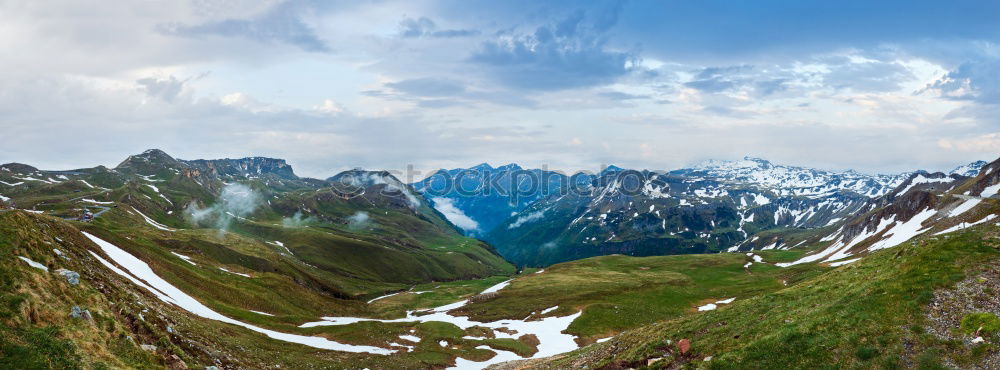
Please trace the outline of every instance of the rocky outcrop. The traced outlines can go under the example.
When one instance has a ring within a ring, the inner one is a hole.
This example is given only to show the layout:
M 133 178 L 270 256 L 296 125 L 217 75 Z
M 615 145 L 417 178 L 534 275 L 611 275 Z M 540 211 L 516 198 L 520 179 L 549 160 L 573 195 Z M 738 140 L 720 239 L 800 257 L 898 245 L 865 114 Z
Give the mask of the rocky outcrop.
M 74 285 L 79 285 L 80 274 L 76 272 L 64 269 L 59 269 L 55 271 L 58 275 L 63 276 L 69 284 Z
M 237 159 L 224 159 L 206 160 L 202 159 L 185 161 L 190 167 L 203 171 L 213 176 L 224 177 L 253 178 L 266 178 L 271 177 L 292 180 L 300 178 L 293 171 L 291 166 L 287 164 L 285 160 L 265 157 L 248 157 Z

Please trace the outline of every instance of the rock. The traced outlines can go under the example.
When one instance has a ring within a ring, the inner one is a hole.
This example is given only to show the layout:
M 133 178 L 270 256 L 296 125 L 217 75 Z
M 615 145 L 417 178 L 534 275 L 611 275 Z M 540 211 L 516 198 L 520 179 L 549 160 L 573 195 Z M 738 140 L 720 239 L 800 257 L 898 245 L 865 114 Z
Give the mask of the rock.
M 662 359 L 663 358 L 657 357 L 653 358 L 651 358 L 647 359 L 646 366 L 650 366 L 656 362 Z
M 167 329 L 167 332 L 172 334 L 173 332 L 174 334 L 174 331 L 172 327 L 173 326 L 167 326 L 166 331 Z
M 140 348 L 145 351 L 155 352 L 157 349 L 156 345 L 142 344 L 141 343 Z
M 173 370 L 181 370 L 188 369 L 187 365 L 184 362 L 181 358 L 176 355 L 169 355 L 165 360 L 167 368 Z
M 679 340 L 678 343 L 678 347 L 682 355 L 687 353 L 690 349 L 690 342 L 687 338 Z
M 58 256 L 66 260 L 70 260 L 70 258 L 64 254 L 61 250 L 54 248 L 53 247 L 53 252 Z
M 707 362 L 712 360 L 713 356 L 709 356 L 705 357 L 703 361 Z
M 981 337 L 976 337 L 970 342 L 973 343 L 982 343 L 986 341 Z
M 66 278 L 67 282 L 72 285 L 76 285 L 79 284 L 80 274 L 76 272 L 60 268 L 60 269 L 56 270 L 56 273 Z
M 82 309 L 78 306 L 73 306 L 71 310 L 70 316 L 73 318 L 77 318 L 87 320 L 89 321 L 92 320 L 92 316 L 88 309 Z
M 218 367 L 214 366 L 206 366 L 204 370 L 221 370 Z

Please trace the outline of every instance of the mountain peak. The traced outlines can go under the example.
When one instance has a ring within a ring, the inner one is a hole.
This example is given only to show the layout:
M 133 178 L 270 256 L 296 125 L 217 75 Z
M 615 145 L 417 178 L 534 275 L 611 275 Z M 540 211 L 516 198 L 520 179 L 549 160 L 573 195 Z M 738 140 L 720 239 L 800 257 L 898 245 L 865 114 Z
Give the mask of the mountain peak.
M 473 170 L 480 171 L 487 171 L 495 169 L 489 164 L 485 162 L 482 163 L 472 167 L 471 169 Z
M 520 170 L 523 168 L 518 165 L 514 163 L 510 163 L 505 165 L 495 168 L 496 170 L 505 171 L 513 171 Z
M 38 169 L 32 166 L 20 163 L 13 162 L 1 165 L 0 166 L 0 171 L 10 172 L 22 174 L 23 173 L 33 173 L 38 171 Z
M 765 159 L 757 157 L 749 156 L 744 156 L 742 161 L 751 162 L 757 166 L 765 169 L 774 167 L 774 165 L 769 161 Z
M 602 175 L 604 173 L 622 172 L 624 169 L 615 165 L 609 165 L 601 171 Z
M 183 166 L 183 164 L 163 151 L 158 149 L 149 149 L 139 154 L 131 155 L 128 157 L 115 168 L 117 170 L 129 170 L 138 172 L 149 173 L 155 172 L 161 168 Z
M 973 177 L 978 175 L 982 167 L 987 166 L 988 162 L 982 160 L 978 160 L 965 165 L 959 166 L 948 173 L 952 174 L 956 174 L 969 177 Z

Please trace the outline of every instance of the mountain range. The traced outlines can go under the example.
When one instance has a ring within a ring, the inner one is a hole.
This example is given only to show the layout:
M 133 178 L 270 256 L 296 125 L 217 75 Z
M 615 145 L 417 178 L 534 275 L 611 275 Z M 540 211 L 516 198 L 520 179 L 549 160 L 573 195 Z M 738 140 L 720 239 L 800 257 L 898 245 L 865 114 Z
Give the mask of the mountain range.
M 785 248 L 817 240 L 815 230 L 836 225 L 862 209 L 871 201 L 892 191 L 916 174 L 868 175 L 852 171 L 836 172 L 773 164 L 763 159 L 747 157 L 738 161 L 708 161 L 697 166 L 660 173 L 610 167 L 597 175 L 577 174 L 572 176 L 539 170 L 524 170 L 514 164 L 492 169 L 486 164 L 467 169 L 442 170 L 425 180 L 414 184 L 414 188 L 425 193 L 434 184 L 442 184 L 463 174 L 460 179 L 466 192 L 453 191 L 436 194 L 429 199 L 450 219 L 459 218 L 478 226 L 465 232 L 490 242 L 507 259 L 521 266 L 540 266 L 598 255 L 624 254 L 637 256 Z M 957 168 L 953 174 L 965 177 L 987 163 L 979 161 Z M 513 188 L 508 179 L 514 177 L 523 178 L 520 189 Z M 512 203 L 510 193 L 521 196 Z M 538 186 L 544 174 L 546 187 Z M 522 192 L 532 188 L 541 189 L 533 193 Z
M 610 166 L 598 173 L 567 174 L 512 165 L 443 170 L 410 185 L 386 171 L 348 170 L 323 179 L 299 177 L 285 160 L 260 157 L 185 161 L 155 149 L 127 157 L 118 166 L 49 171 L 18 163 L 0 164 L 0 252 L 0 336 L 0 368 L 446 368 L 713 368 L 924 367 L 990 368 L 1000 360 L 1000 322 L 996 289 L 1000 289 L 1000 161 L 970 163 L 947 173 L 910 172 L 888 176 L 777 165 L 758 158 L 709 162 L 663 173 Z

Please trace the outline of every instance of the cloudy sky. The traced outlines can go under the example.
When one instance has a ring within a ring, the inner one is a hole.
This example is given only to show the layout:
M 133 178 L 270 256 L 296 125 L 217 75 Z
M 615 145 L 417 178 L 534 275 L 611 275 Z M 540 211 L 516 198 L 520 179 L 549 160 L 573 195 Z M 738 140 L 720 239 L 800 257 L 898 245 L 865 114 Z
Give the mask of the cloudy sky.
M 783 163 L 839 170 L 851 168 L 867 172 L 892 172 L 916 169 L 944 170 L 977 159 L 994 160 L 1000 151 L 1000 3 L 983 1 L 693 1 L 252 1 L 248 0 L 140 1 L 0 1 L 0 162 L 22 161 L 48 170 L 116 164 L 126 156 L 155 146 L 184 159 L 261 156 L 286 158 L 302 175 L 325 177 L 349 167 L 380 169 L 467 167 L 482 162 L 571 170 L 596 168 L 611 163 L 630 168 L 671 169 L 711 158 L 736 159 L 748 154 Z

